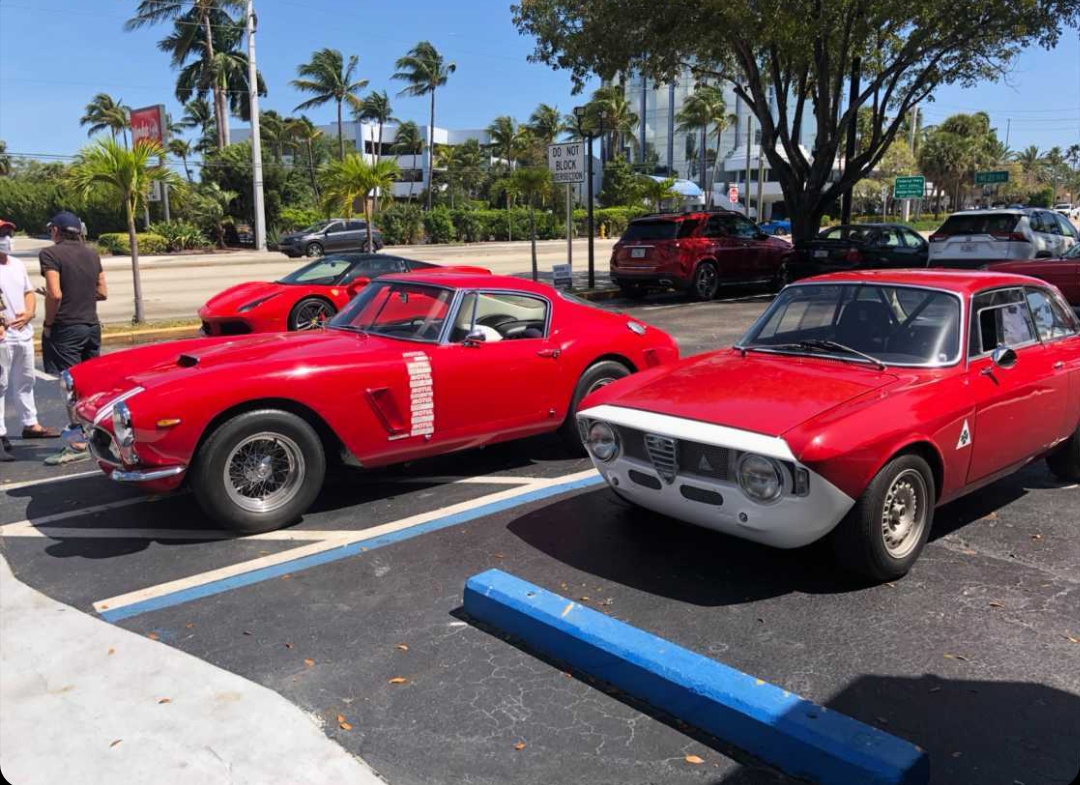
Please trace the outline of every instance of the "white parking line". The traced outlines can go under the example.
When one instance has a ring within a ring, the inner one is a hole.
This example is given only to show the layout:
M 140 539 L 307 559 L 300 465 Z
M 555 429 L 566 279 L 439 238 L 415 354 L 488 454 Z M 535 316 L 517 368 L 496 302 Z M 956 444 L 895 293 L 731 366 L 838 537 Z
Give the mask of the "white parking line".
M 99 470 L 75 473 L 36 480 L 0 484 L 0 491 L 7 492 L 24 488 L 32 487 L 94 476 L 104 477 L 104 474 Z
M 282 530 L 250 535 L 241 535 L 230 531 L 214 529 L 97 528 L 93 527 L 65 527 L 39 526 L 27 520 L 4 525 L 0 531 L 0 537 L 9 538 L 90 539 L 140 539 L 163 540 L 217 540 L 240 539 L 247 541 L 323 541 L 339 535 L 341 531 L 292 529 Z
M 478 484 L 501 485 L 524 485 L 541 478 L 485 475 L 477 476 L 433 476 L 411 477 L 392 477 L 390 481 L 411 484 Z
M 8 536 L 8 530 L 18 532 L 28 527 L 46 527 L 51 523 L 100 513 L 137 504 L 157 501 L 171 496 L 140 496 L 87 507 L 80 507 L 60 513 L 56 513 L 0 525 L 0 537 Z M 183 492 L 171 495 L 183 495 Z M 21 536 L 17 534 L 13 536 Z

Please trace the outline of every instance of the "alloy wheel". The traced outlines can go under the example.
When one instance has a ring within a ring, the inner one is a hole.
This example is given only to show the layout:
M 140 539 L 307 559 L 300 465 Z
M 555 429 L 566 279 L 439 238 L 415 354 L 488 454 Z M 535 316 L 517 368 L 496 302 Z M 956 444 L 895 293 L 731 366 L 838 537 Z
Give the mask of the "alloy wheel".
M 921 540 L 926 523 L 929 502 L 926 483 L 921 473 L 913 469 L 906 469 L 894 479 L 885 495 L 881 512 L 882 535 L 885 547 L 890 556 L 897 559 L 903 559 L 911 553 Z

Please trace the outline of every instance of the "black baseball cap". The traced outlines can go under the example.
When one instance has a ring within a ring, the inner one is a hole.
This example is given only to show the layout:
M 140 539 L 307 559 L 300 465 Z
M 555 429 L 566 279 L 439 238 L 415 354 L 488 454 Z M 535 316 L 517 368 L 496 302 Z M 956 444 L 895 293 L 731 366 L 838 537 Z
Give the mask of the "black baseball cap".
M 54 227 L 62 231 L 67 231 L 81 233 L 82 229 L 82 223 L 79 217 L 70 211 L 61 211 L 54 216 L 47 226 L 50 229 Z

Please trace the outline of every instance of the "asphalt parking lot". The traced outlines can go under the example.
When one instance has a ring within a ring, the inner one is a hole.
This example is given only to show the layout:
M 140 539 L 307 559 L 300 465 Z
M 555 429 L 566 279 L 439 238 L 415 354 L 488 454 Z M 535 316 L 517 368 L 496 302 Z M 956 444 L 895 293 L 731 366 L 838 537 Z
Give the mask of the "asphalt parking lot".
M 327 735 L 367 760 L 393 785 L 420 783 L 780 783 L 787 779 L 633 700 L 541 659 L 469 620 L 460 610 L 465 579 L 494 566 L 920 745 L 929 751 L 934 783 L 1040 785 L 1073 781 L 1080 759 L 1080 491 L 1055 481 L 1041 462 L 939 511 L 929 545 L 911 574 L 894 584 L 867 587 L 836 571 L 824 546 L 780 552 L 633 510 L 596 482 L 587 460 L 567 457 L 556 439 L 541 438 L 375 472 L 338 475 L 303 522 L 287 531 L 235 540 L 215 530 L 187 495 L 150 500 L 89 472 L 88 463 L 54 471 L 32 459 L 4 465 L 0 496 L 0 546 L 18 578 L 41 592 L 268 686 L 324 722 Z M 735 292 L 723 301 L 692 305 L 664 296 L 622 308 L 674 334 L 686 355 L 733 342 L 765 306 L 766 296 Z M 38 395 L 48 424 L 60 424 L 59 399 L 43 384 Z M 37 459 L 50 450 L 21 443 L 17 455 Z

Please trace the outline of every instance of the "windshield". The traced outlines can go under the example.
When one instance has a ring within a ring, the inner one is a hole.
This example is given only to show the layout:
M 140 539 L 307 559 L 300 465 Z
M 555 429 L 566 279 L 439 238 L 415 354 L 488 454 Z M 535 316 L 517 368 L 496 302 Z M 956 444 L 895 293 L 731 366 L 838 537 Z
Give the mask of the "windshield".
M 823 285 L 811 284 L 789 286 L 781 293 L 739 344 L 740 348 L 783 353 L 821 355 L 861 362 L 879 361 L 888 365 L 946 365 L 958 361 L 960 356 L 960 298 L 950 293 L 914 287 L 852 283 Z
M 296 270 L 279 280 L 279 284 L 333 285 L 343 276 L 353 263 L 350 259 L 343 257 L 327 256 L 312 262 Z
M 375 334 L 405 340 L 431 342 L 438 340 L 447 317 L 454 292 L 450 289 L 435 286 L 391 281 L 370 285 L 331 320 L 329 327 L 339 329 Z
M 935 234 L 942 235 L 965 235 L 1007 233 L 1015 230 L 1022 216 L 1010 213 L 1001 213 L 985 212 L 977 214 L 958 214 L 950 216 Z

